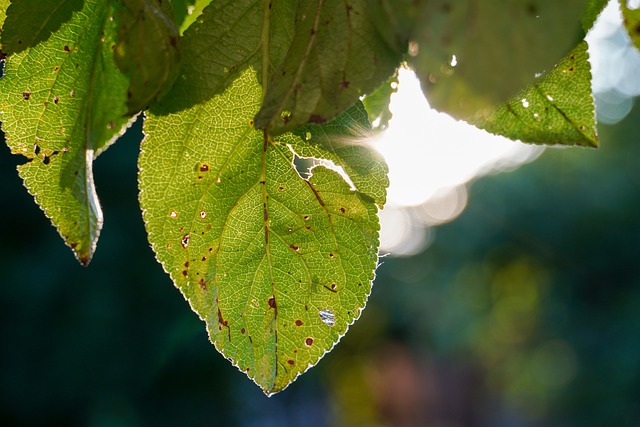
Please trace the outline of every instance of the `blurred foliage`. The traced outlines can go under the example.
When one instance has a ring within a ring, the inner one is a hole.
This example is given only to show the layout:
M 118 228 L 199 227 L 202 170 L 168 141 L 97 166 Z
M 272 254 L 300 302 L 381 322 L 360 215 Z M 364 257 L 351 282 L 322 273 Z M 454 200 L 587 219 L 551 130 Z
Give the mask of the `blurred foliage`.
M 80 268 L 25 190 L 13 170 L 18 157 L 0 149 L 0 191 L 3 207 L 0 211 L 0 343 L 0 425 L 131 426 L 135 425 L 350 426 L 633 426 L 640 417 L 640 339 L 640 267 L 636 261 L 640 248 L 640 168 L 640 109 L 636 106 L 625 120 L 614 127 L 600 126 L 601 150 L 548 150 L 539 160 L 514 172 L 483 179 L 471 185 L 468 209 L 454 222 L 436 229 L 436 242 L 425 252 L 412 258 L 383 258 L 368 308 L 339 346 L 316 367 L 279 395 L 269 398 L 242 377 L 209 345 L 204 329 L 155 260 L 146 242 L 137 202 L 135 155 L 141 135 L 139 123 L 95 163 L 95 175 L 107 220 L 101 244 L 89 269 Z

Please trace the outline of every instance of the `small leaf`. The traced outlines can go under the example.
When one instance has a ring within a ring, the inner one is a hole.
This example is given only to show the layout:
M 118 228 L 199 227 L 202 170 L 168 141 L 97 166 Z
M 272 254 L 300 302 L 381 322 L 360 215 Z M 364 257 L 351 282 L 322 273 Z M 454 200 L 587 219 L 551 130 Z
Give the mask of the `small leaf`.
M 205 321 L 212 341 L 220 352 L 251 378 L 268 394 L 279 392 L 333 347 L 364 308 L 376 265 L 379 227 L 375 199 L 384 200 L 384 194 L 374 195 L 354 189 L 336 172 L 318 165 L 308 180 L 303 179 L 292 165 L 293 151 L 306 145 L 304 141 L 291 135 L 274 140 L 252 126 L 252 119 L 261 104 L 261 89 L 254 69 L 248 68 L 239 75 L 226 90 L 206 103 L 176 114 L 149 117 L 145 123 L 146 138 L 140 156 L 140 200 L 150 240 L 159 260 L 197 313 Z M 384 188 L 386 177 L 378 167 L 362 178 L 372 188 Z M 337 133 L 342 124 L 326 132 L 325 137 Z M 318 145 L 316 153 L 324 152 Z
M 127 79 L 117 69 L 112 52 L 115 40 L 117 22 L 111 21 L 112 11 L 108 3 L 102 0 L 85 0 L 81 11 L 76 13 L 45 41 L 7 58 L 4 77 L 0 81 L 0 111 L 7 144 L 13 153 L 25 156 L 28 162 L 17 167 L 25 185 L 81 262 L 86 265 L 93 255 L 103 219 L 92 176 L 92 163 L 95 157 L 113 141 L 130 119 L 125 118 Z
M 636 47 L 636 48 L 640 49 L 640 8 L 633 9 L 629 8 L 627 4 L 627 0 L 620 0 L 620 4 L 622 12 L 624 24 L 630 36 L 631 40 Z
M 478 118 L 474 124 L 479 127 L 493 133 L 530 143 L 553 145 L 576 145 L 596 148 L 598 144 L 595 116 L 595 110 L 591 87 L 591 75 L 586 42 L 582 42 L 556 67 L 518 95 L 492 112 Z
M 4 53 L 8 55 L 20 52 L 26 49 L 33 47 L 49 38 L 64 23 L 70 20 L 73 13 L 78 11 L 82 8 L 83 0 L 13 0 L 6 11 L 7 17 L 3 25 L 2 44 Z
M 373 92 L 364 96 L 363 103 L 367 111 L 369 121 L 374 125 L 376 129 L 382 130 L 386 129 L 392 117 L 392 113 L 389 108 L 391 97 L 398 89 L 398 71 L 396 71 L 389 79 Z
M 170 90 L 178 75 L 180 67 L 179 35 L 169 7 L 170 3 L 159 0 L 122 0 L 122 7 L 120 11 L 120 24 L 118 34 L 118 42 L 115 49 L 115 60 L 120 70 L 129 76 L 130 80 L 128 92 L 128 114 L 134 114 L 147 108 L 151 102 L 163 96 Z
M 378 33 L 369 14 L 366 0 L 320 0 L 299 3 L 296 15 L 295 32 L 291 47 L 283 63 L 274 73 L 268 87 L 262 107 L 256 118 L 256 126 L 273 134 L 280 134 L 306 124 L 327 122 L 354 104 L 360 96 L 377 88 L 393 74 L 401 59 L 401 53 L 390 47 Z

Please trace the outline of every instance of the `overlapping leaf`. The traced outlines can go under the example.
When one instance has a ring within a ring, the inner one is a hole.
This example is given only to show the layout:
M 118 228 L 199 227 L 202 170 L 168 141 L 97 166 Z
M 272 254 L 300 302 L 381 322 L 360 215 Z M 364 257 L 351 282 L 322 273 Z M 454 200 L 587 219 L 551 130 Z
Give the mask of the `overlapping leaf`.
M 624 24 L 634 45 L 640 50 L 640 8 L 633 9 L 629 7 L 627 0 L 620 0 L 620 5 L 622 12 Z
M 127 74 L 130 82 L 127 96 L 128 114 L 134 114 L 148 107 L 152 101 L 160 98 L 170 90 L 178 75 L 180 64 L 179 37 L 178 29 L 171 18 L 172 14 L 170 3 L 159 0 L 122 0 L 122 6 L 119 11 L 120 19 L 118 31 L 118 42 L 114 48 L 116 62 L 120 70 Z
M 505 101 L 533 82 L 536 75 L 552 68 L 579 42 L 583 35 L 580 20 L 587 0 L 574 0 L 559 2 L 551 0 L 523 0 L 451 1 L 369 0 L 370 8 L 376 11 L 376 23 L 387 38 L 398 45 L 411 39 L 409 63 L 418 75 L 431 106 L 457 118 L 468 119 Z
M 3 25 L 2 43 L 3 51 L 7 54 L 17 53 L 34 46 L 50 37 L 52 33 L 58 30 L 62 24 L 70 20 L 73 13 L 79 11 L 83 5 L 83 0 L 52 0 L 42 1 L 23 0 L 11 2 L 8 8 L 8 17 Z
M 590 147 L 597 147 L 597 135 L 594 103 L 591 88 L 591 75 L 586 42 L 582 42 L 560 64 L 534 84 L 509 101 L 492 112 L 479 117 L 474 124 L 488 131 L 530 143 L 554 145 L 576 145 Z
M 211 338 L 218 350 L 269 394 L 281 390 L 330 350 L 365 306 L 377 260 L 378 232 L 377 206 L 384 203 L 386 182 L 384 164 L 369 150 L 360 150 L 353 139 L 362 137 L 368 126 L 362 105 L 326 128 L 310 127 L 297 136 L 290 134 L 275 139 L 254 127 L 253 118 L 262 104 L 263 83 L 268 81 L 268 71 L 277 67 L 293 17 L 293 2 L 242 2 L 212 3 L 199 21 L 185 32 L 184 55 L 188 65 L 174 88 L 147 118 L 140 160 L 140 200 L 149 237 L 160 262 L 206 325 Z M 352 174 L 353 188 L 339 173 L 319 165 L 308 180 L 302 178 L 293 166 L 294 150 L 331 160 Z M 217 48 L 231 53 L 217 56 Z M 207 76 L 195 77 L 204 70 L 210 71 Z M 190 105 L 194 96 L 200 101 Z
M 402 52 L 388 45 L 376 28 L 369 13 L 366 0 L 320 0 L 299 2 L 296 13 L 295 32 L 291 47 L 285 60 L 272 76 L 262 108 L 256 117 L 256 126 L 277 135 L 309 123 L 323 123 L 333 118 L 354 104 L 361 95 L 373 91 L 391 76 L 399 64 Z
M 0 105 L 3 128 L 7 142 L 13 153 L 25 155 L 27 162 L 18 168 L 26 186 L 81 262 L 87 265 L 93 254 L 103 220 L 92 177 L 92 161 L 118 134 L 125 124 L 127 79 L 117 70 L 111 50 L 115 43 L 116 25 L 109 1 L 85 0 L 81 11 L 75 13 L 44 41 L 8 57 L 4 76 L 0 82 Z M 7 23 L 12 17 L 15 5 L 27 6 L 32 3 L 36 11 L 41 2 L 34 0 L 24 0 L 12 4 L 8 10 Z

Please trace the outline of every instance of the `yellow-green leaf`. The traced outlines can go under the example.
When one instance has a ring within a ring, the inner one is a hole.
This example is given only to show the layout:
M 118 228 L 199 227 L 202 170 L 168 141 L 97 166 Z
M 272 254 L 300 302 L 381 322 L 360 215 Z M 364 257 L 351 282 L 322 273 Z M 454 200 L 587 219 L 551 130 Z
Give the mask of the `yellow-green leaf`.
M 112 142 L 127 122 L 126 96 L 127 80 L 117 69 L 112 52 L 116 37 L 116 22 L 109 2 L 102 0 L 85 0 L 81 11 L 76 12 L 45 40 L 7 58 L 4 76 L 0 81 L 0 112 L 7 143 L 13 153 L 23 155 L 27 162 L 17 167 L 25 185 L 81 262 L 86 265 L 93 255 L 103 219 L 93 180 L 92 165 L 94 158 Z M 9 19 L 13 6 L 8 9 Z
M 574 145 L 590 147 L 597 147 L 598 143 L 594 103 L 591 88 L 591 75 L 586 42 L 583 42 L 552 70 L 515 97 L 493 111 L 477 118 L 473 124 L 487 131 L 530 143 L 553 145 Z

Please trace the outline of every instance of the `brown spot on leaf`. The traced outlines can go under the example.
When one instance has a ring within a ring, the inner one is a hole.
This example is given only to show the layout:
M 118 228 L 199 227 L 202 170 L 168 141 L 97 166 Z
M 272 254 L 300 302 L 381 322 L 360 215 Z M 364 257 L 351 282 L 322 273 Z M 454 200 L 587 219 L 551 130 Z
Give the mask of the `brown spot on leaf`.
M 274 296 L 273 296 L 269 298 L 268 303 L 269 307 L 274 309 L 278 306 L 276 306 L 276 301 Z
M 70 52 L 70 47 L 68 45 L 64 45 L 64 48 L 63 48 L 65 52 Z
M 315 338 L 309 337 L 305 339 L 305 345 L 309 346 L 313 345 L 314 341 L 314 339 Z
M 291 359 L 290 359 L 286 361 L 288 362 L 287 363 L 292 366 L 295 364 L 295 361 Z
M 207 290 L 206 282 L 204 278 L 200 278 L 199 283 L 201 289 L 205 291 Z
M 208 164 L 206 163 L 202 163 L 199 167 L 199 171 L 202 172 L 209 172 L 210 168 Z
M 22 94 L 23 99 L 25 100 L 29 100 L 31 95 L 31 93 L 26 91 L 25 90 Z
M 291 247 L 289 248 L 297 252 L 297 250 L 298 252 L 300 248 L 294 244 L 292 244 L 288 247 Z
M 302 326 L 303 324 L 302 320 L 298 319 L 295 321 L 295 325 L 298 326 Z

